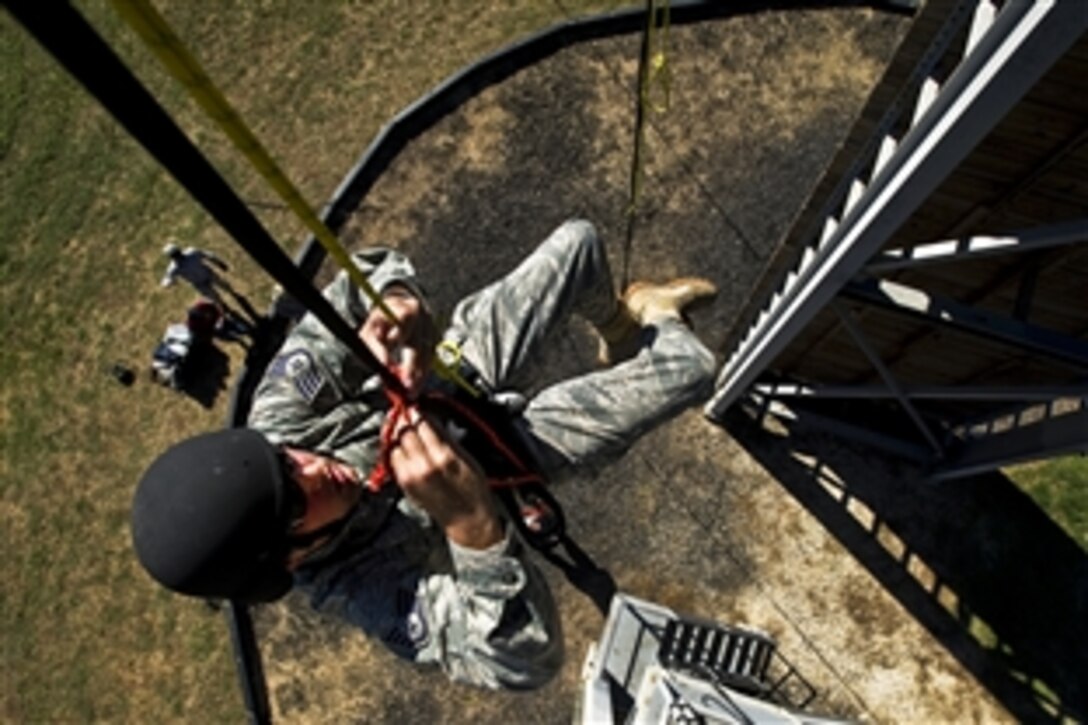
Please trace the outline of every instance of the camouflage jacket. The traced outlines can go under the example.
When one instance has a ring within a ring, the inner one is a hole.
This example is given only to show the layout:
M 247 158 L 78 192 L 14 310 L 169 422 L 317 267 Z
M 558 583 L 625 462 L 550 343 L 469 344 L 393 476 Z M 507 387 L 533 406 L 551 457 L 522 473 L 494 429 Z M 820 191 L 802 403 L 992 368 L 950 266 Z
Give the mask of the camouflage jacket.
M 331 542 L 309 556 L 296 572 L 296 584 L 308 593 L 315 608 L 340 615 L 409 660 L 438 663 L 452 679 L 487 687 L 528 688 L 542 685 L 557 671 L 562 659 L 562 636 L 552 596 L 540 572 L 528 561 L 525 548 L 507 524 L 507 539 L 486 551 L 469 550 L 450 543 L 426 513 L 388 486 L 382 493 L 365 495 L 345 527 Z M 379 457 L 379 434 L 388 404 L 378 379 L 311 315 L 306 315 L 295 327 L 269 367 L 254 396 L 249 425 L 263 433 L 272 443 L 289 445 L 331 456 L 353 465 L 364 479 Z M 394 282 L 404 284 L 425 300 L 409 260 L 393 250 L 374 249 L 355 254 L 355 262 L 377 291 Z M 348 323 L 357 329 L 364 320 L 371 304 L 342 271 L 323 293 Z

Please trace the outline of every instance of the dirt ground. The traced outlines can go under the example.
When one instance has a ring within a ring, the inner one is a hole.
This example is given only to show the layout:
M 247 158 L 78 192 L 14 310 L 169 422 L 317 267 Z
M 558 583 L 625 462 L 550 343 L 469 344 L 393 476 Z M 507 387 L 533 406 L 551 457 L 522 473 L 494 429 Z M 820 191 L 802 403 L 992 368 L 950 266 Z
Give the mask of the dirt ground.
M 1041 629 L 1023 626 L 1023 607 L 1050 606 L 1047 619 L 1060 623 L 1084 619 L 1084 558 L 1001 480 L 933 487 L 922 472 L 800 427 L 787 430 L 738 405 L 725 426 L 714 425 L 694 409 L 641 441 L 623 460 L 557 489 L 574 539 L 618 581 L 620 590 L 691 614 L 764 629 L 819 692 L 812 710 L 873 722 L 992 722 L 1051 719 L 1060 703 L 1074 714 L 1083 706 L 1082 655 L 1037 647 Z M 910 22 L 901 16 L 855 9 L 764 13 L 670 29 L 670 109 L 650 114 L 643 188 L 631 248 L 624 245 L 638 37 L 626 36 L 576 45 L 480 93 L 410 144 L 365 198 L 341 235 L 350 246 L 393 245 L 412 255 L 439 311 L 509 269 L 568 216 L 591 219 L 607 240 L 616 278 L 659 279 L 691 273 L 710 277 L 722 290 L 714 305 L 694 315 L 695 329 L 716 350 L 777 241 L 783 236 Z M 298 596 L 255 612 L 274 715 L 281 722 L 565 722 L 571 717 L 587 645 L 599 637 L 604 618 L 543 560 L 564 617 L 567 662 L 559 678 L 537 693 L 479 693 L 403 663 L 343 624 L 317 617 Z M 584 324 L 574 319 L 525 383 L 531 389 L 589 368 L 595 348 Z M 1001 584 L 1011 551 L 967 545 L 995 529 L 1039 532 L 1038 538 L 1013 537 L 1019 574 Z M 1013 592 L 1008 608 L 993 604 Z

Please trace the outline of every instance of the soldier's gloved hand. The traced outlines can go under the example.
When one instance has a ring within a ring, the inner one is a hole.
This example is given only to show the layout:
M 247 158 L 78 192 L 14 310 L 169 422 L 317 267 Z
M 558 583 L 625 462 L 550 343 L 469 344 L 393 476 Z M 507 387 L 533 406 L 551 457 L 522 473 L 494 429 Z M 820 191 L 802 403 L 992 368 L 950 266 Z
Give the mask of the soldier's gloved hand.
M 483 549 L 502 541 L 504 533 L 489 487 L 478 464 L 471 457 L 445 435 L 444 430 L 412 407 L 394 433 L 394 445 L 390 454 L 390 464 L 397 484 L 409 499 L 421 506 L 442 528 L 451 541 L 466 548 Z
M 381 364 L 393 370 L 407 390 L 410 400 L 418 394 L 429 370 L 435 342 L 435 326 L 430 313 L 419 299 L 405 287 L 394 284 L 383 290 L 382 299 L 398 318 L 400 324 L 395 324 L 375 305 L 359 330 L 359 336 Z

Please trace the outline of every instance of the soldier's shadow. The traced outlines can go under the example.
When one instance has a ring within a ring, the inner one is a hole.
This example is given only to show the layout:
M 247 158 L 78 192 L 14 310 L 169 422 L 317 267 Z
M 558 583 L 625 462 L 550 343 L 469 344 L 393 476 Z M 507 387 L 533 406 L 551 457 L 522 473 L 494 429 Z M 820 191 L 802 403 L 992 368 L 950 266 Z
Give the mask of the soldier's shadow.
M 228 356 L 212 342 L 194 345 L 187 358 L 184 367 L 179 373 L 179 391 L 196 401 L 207 410 L 213 407 L 220 393 L 226 390 L 226 384 L 230 371 L 230 362 Z

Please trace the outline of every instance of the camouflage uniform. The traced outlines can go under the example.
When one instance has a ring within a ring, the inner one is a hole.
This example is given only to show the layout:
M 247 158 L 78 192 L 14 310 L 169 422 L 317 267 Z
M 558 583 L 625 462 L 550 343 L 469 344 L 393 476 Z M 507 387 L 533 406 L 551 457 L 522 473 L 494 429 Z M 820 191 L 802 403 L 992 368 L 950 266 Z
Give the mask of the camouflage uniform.
M 308 591 L 316 608 L 337 613 L 383 641 L 397 654 L 421 662 L 438 662 L 453 679 L 490 687 L 526 688 L 540 685 L 556 672 L 562 660 L 562 638 L 557 613 L 545 581 L 508 525 L 506 540 L 486 551 L 473 551 L 451 544 L 422 510 L 391 492 L 366 495 L 337 539 L 310 556 L 297 572 L 296 582 Z M 545 388 L 527 404 L 519 428 L 542 471 L 554 480 L 577 466 L 618 456 L 640 435 L 708 394 L 714 367 L 713 355 L 679 322 L 667 321 L 643 331 L 643 345 L 632 360 Z M 501 391 L 546 335 L 573 311 L 598 324 L 607 321 L 616 310 L 616 299 L 602 245 L 590 223 L 571 220 L 560 227 L 512 273 L 457 304 L 445 338 L 461 346 L 467 372 L 493 391 Z M 249 423 L 276 444 L 287 444 L 343 459 L 365 476 L 377 460 L 379 432 L 387 405 L 379 381 L 309 314 L 294 329 L 257 390 Z M 356 254 L 355 260 L 376 290 L 398 281 L 422 296 L 409 261 L 394 250 L 376 249 Z M 368 314 L 369 303 L 342 272 L 324 293 L 349 323 L 358 329 Z

